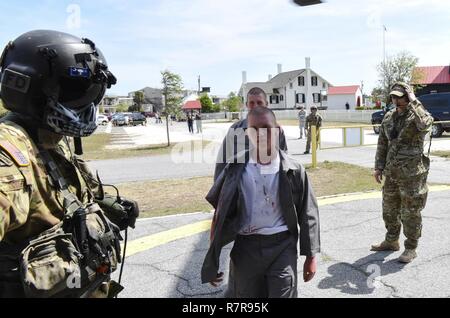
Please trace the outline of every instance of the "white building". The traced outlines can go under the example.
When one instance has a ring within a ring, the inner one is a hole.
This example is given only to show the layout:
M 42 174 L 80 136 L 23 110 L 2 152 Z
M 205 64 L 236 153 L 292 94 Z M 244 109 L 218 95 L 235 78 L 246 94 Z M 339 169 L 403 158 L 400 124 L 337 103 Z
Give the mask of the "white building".
M 349 109 L 353 110 L 357 107 L 362 106 L 363 100 L 361 89 L 359 85 L 352 85 L 350 86 L 338 86 L 330 87 L 328 91 L 328 110 L 346 110 L 346 104 L 349 103 Z
M 259 87 L 265 91 L 268 97 L 269 107 L 273 109 L 292 109 L 301 106 L 308 108 L 314 105 L 318 107 L 327 107 L 327 91 L 331 84 L 321 76 L 315 72 L 310 67 L 310 58 L 306 58 L 306 68 L 287 72 L 282 72 L 282 65 L 278 63 L 278 73 L 274 78 L 270 74 L 267 82 L 247 82 L 247 75 L 244 70 L 243 75 L 242 84 L 238 94 L 246 101 L 248 91 L 254 87 Z
M 117 106 L 120 104 L 127 105 L 125 106 L 129 107 L 133 105 L 133 98 L 126 96 L 106 95 L 100 103 L 100 107 L 102 107 L 105 113 L 115 113 L 116 111 Z

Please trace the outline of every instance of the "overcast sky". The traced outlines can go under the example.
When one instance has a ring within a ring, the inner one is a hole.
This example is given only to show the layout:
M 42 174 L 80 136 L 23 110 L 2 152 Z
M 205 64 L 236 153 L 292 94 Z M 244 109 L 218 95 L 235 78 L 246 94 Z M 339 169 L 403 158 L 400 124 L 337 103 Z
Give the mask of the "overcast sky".
M 448 65 L 450 61 L 450 0 L 329 0 L 324 4 L 307 7 L 294 6 L 290 0 L 159 0 L 145 1 L 99 0 L 95 1 L 27 0 L 23 1 L 1 1 L 0 38 L 1 46 L 26 31 L 34 29 L 53 29 L 92 39 L 104 53 L 111 69 L 118 79 L 118 84 L 110 90 L 110 94 L 124 94 L 146 86 L 160 87 L 160 70 L 168 69 L 181 75 L 186 88 L 196 89 L 198 74 L 202 79 L 202 86 L 211 86 L 213 94 L 224 95 L 239 89 L 241 82 L 241 72 L 246 69 L 249 81 L 266 81 L 268 74 L 276 75 L 278 62 L 283 65 L 283 71 L 303 68 L 306 55 L 311 57 L 311 68 L 334 85 L 347 85 L 364 83 L 364 92 L 370 92 L 377 82 L 376 66 L 383 58 L 383 25 L 386 25 L 386 55 L 392 55 L 406 49 L 419 58 L 419 65 Z

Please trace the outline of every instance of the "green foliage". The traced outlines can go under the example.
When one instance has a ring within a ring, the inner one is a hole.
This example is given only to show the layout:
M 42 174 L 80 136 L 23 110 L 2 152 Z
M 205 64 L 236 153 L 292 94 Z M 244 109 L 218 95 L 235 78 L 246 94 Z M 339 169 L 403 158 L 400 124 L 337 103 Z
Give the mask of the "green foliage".
M 221 110 L 221 105 L 219 104 L 213 104 L 213 112 L 220 112 Z
M 129 107 L 125 104 L 121 103 L 119 104 L 118 104 L 116 108 L 116 112 L 127 112 Z
M 226 111 L 231 112 L 238 112 L 242 106 L 242 101 L 240 97 L 238 96 L 233 92 L 232 92 L 228 95 L 228 99 L 223 102 L 223 106 Z
M 202 112 L 205 113 L 210 113 L 214 112 L 214 105 L 210 97 L 206 94 L 202 94 L 199 99 L 200 102 L 202 107 Z
M 173 115 L 178 116 L 182 110 L 183 83 L 180 75 L 173 73 L 167 70 L 161 72 L 162 77 L 164 106 L 162 114 L 168 118 Z M 167 140 L 167 145 L 170 147 L 169 120 L 166 120 Z
M 182 99 L 183 83 L 180 75 L 173 73 L 167 70 L 161 72 L 162 78 L 163 89 L 164 105 L 164 109 L 163 111 L 166 116 L 179 114 L 181 111 L 182 103 Z
M 144 102 L 144 93 L 141 91 L 136 91 L 133 97 L 133 103 L 134 103 L 131 107 L 130 105 L 129 111 L 133 111 L 140 112 L 142 111 L 142 106 Z

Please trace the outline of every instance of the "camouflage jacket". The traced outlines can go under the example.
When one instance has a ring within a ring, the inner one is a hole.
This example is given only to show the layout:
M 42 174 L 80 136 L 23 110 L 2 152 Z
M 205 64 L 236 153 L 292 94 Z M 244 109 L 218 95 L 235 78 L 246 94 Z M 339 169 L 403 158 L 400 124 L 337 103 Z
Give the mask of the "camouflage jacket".
M 1 121 L 0 126 L 0 241 L 12 244 L 17 244 L 37 235 L 59 223 L 64 216 L 63 199 L 62 194 L 52 185 L 43 162 L 39 155 L 39 150 L 27 133 L 24 128 L 10 121 Z M 92 185 L 87 185 L 81 173 L 90 173 L 82 159 L 76 158 L 78 162 L 77 168 L 70 159 L 71 157 L 68 147 L 61 141 L 56 148 L 50 152 L 62 175 L 69 185 L 69 190 L 79 198 L 81 202 L 86 203 L 92 200 Z
M 420 102 L 417 100 L 410 103 L 405 111 L 400 114 L 394 109 L 386 114 L 380 128 L 378 143 L 375 162 L 375 169 L 383 170 L 383 174 L 396 178 L 413 177 L 428 172 L 429 168 L 429 159 L 423 154 L 425 137 L 429 132 L 433 122 L 432 116 L 428 113 Z
M 312 113 L 306 117 L 306 129 L 311 129 L 312 124 L 318 128 L 322 126 L 322 120 L 323 120 L 321 115 L 317 113 L 314 116 Z

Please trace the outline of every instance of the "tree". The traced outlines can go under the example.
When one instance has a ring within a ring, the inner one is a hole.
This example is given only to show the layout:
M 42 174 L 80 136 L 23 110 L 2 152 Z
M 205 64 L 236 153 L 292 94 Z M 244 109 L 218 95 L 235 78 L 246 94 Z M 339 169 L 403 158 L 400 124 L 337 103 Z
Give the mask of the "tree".
M 167 70 L 161 72 L 162 77 L 164 105 L 164 110 L 163 112 L 166 118 L 166 122 L 167 136 L 168 145 L 170 148 L 169 123 L 169 116 L 179 114 L 181 111 L 182 99 L 183 83 L 180 75 L 173 73 Z
M 233 92 L 232 92 L 228 95 L 228 99 L 227 99 L 223 102 L 223 106 L 226 111 L 231 112 L 238 112 L 240 109 L 242 105 L 242 101 L 240 97 L 238 96 Z
M 206 94 L 202 94 L 199 99 L 200 102 L 202 107 L 202 112 L 205 113 L 210 113 L 214 111 L 214 105 L 210 97 Z
M 129 107 L 125 104 L 123 103 L 119 103 L 116 107 L 116 112 L 124 112 L 128 111 Z
M 391 86 L 396 82 L 404 82 L 410 84 L 418 81 L 422 75 L 420 72 L 413 72 L 417 64 L 419 59 L 407 51 L 403 51 L 392 57 L 387 58 L 385 62 L 382 62 L 376 67 L 379 74 L 379 85 L 376 89 L 380 94 L 381 99 L 387 103 L 391 102 L 389 94 Z
M 221 111 L 221 105 L 218 103 L 214 103 L 216 104 L 213 104 L 212 112 L 216 113 Z
M 134 105 L 130 106 L 129 111 L 133 111 L 140 112 L 142 111 L 142 106 L 144 102 L 144 94 L 142 91 L 138 91 L 134 93 L 133 100 Z

